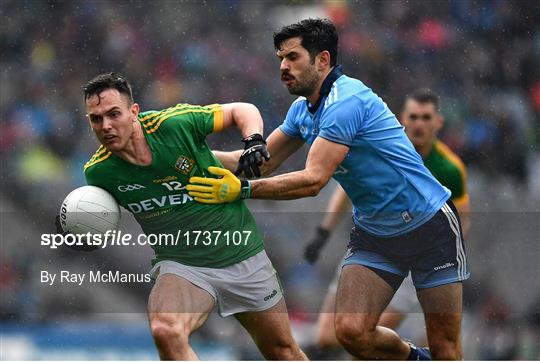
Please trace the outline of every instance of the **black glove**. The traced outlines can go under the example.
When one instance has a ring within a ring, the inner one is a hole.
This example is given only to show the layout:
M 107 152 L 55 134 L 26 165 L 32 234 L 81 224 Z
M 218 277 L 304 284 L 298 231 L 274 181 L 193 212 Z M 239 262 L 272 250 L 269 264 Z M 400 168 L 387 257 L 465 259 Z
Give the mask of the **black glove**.
M 267 161 L 271 158 L 267 148 L 266 142 L 261 134 L 254 134 L 242 139 L 245 144 L 244 151 L 240 157 L 238 167 L 234 174 L 237 176 L 243 172 L 246 178 L 252 178 L 253 176 L 260 177 L 261 173 L 259 167 L 263 162 L 263 158 Z
M 76 243 L 72 245 L 68 245 L 64 243 L 62 245 L 68 248 L 79 251 L 93 251 L 99 249 L 99 245 L 89 245 L 85 243 L 82 244 L 84 245 L 77 245 Z M 65 231 L 64 231 L 62 226 L 61 224 L 60 217 L 58 214 L 55 218 L 55 222 L 56 232 L 58 234 L 67 235 L 70 233 Z
M 304 258 L 308 263 L 313 264 L 317 261 L 320 252 L 328 240 L 331 232 L 319 226 L 317 230 L 315 238 L 307 244 L 304 250 Z

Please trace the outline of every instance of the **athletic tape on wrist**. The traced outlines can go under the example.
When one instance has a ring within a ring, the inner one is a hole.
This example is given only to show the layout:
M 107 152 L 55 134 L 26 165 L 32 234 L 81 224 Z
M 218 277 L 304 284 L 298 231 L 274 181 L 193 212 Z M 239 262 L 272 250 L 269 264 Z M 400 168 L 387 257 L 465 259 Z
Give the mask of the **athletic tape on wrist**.
M 240 198 L 242 199 L 246 199 L 250 198 L 251 189 L 250 184 L 251 183 L 247 180 L 242 180 L 241 183 L 241 191 Z

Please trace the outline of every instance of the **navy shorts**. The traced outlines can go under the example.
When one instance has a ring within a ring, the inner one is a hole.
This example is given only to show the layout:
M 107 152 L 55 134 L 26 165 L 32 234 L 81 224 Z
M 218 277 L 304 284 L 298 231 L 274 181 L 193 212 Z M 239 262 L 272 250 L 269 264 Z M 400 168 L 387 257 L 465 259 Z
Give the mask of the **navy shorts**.
M 410 273 L 416 289 L 429 288 L 469 279 L 470 274 L 468 270 L 460 223 L 457 211 L 450 200 L 428 221 L 408 233 L 392 237 L 379 237 L 368 233 L 358 227 L 352 227 L 349 250 L 343 261 L 342 266 L 351 265 L 363 265 L 375 271 L 380 270 L 404 278 Z

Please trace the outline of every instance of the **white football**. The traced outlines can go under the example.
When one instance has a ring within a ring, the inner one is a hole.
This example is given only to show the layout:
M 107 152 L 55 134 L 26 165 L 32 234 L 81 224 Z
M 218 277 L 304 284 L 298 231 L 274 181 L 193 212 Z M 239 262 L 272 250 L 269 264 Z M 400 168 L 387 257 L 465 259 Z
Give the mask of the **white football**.
M 115 230 L 118 228 L 120 219 L 120 209 L 118 203 L 110 193 L 101 188 L 93 186 L 84 186 L 74 190 L 68 194 L 61 205 L 60 214 L 60 222 L 64 231 L 74 234 L 103 234 L 109 230 Z

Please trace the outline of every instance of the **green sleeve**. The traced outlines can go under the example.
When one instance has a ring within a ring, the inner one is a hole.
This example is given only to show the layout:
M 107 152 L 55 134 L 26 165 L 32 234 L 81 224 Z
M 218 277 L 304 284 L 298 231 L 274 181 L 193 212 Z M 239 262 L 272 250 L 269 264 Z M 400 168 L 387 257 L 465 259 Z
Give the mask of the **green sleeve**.
M 159 130 L 167 129 L 167 131 L 178 130 L 178 127 L 188 129 L 190 134 L 195 136 L 199 140 L 204 140 L 207 135 L 213 132 L 219 132 L 223 127 L 223 112 L 222 107 L 218 104 L 214 104 L 206 106 L 202 106 L 186 104 L 179 104 L 161 111 L 149 111 L 139 114 L 139 120 L 147 134 L 151 134 Z M 164 129 L 161 125 L 165 125 Z
M 193 106 L 189 113 L 189 122 L 193 130 L 200 140 L 204 140 L 206 136 L 212 133 L 221 131 L 223 128 L 223 112 L 221 106 L 217 104 L 206 106 Z
M 97 179 L 96 176 L 95 167 L 97 167 L 96 165 L 85 170 L 84 173 L 85 178 L 86 182 L 87 185 L 101 187 L 100 184 L 98 177 Z
M 201 142 L 205 140 L 208 134 L 221 131 L 223 127 L 223 112 L 222 108 L 219 104 L 215 104 L 207 106 L 201 106 L 186 104 L 180 104 L 166 110 L 146 115 L 140 119 L 145 130 L 150 134 L 160 129 L 166 133 L 171 132 L 195 139 L 193 141 Z

